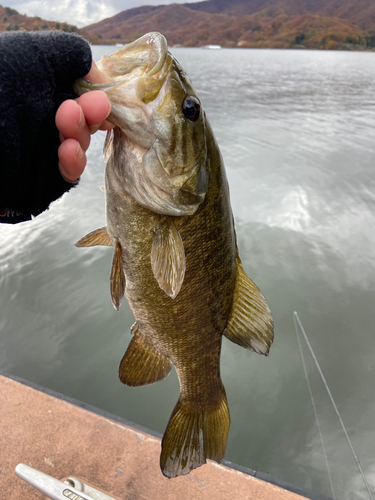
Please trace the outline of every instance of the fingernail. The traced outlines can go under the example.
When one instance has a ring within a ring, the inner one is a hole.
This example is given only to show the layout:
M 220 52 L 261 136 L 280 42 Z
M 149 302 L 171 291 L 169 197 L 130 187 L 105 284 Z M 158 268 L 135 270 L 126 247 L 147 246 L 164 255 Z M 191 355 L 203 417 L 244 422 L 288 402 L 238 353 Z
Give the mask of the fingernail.
M 76 151 L 76 157 L 77 159 L 81 159 L 83 157 L 84 153 L 84 152 L 79 143 L 78 143 Z
M 85 118 L 81 107 L 80 109 L 80 115 L 78 125 L 81 128 L 83 128 L 86 122 L 85 123 Z

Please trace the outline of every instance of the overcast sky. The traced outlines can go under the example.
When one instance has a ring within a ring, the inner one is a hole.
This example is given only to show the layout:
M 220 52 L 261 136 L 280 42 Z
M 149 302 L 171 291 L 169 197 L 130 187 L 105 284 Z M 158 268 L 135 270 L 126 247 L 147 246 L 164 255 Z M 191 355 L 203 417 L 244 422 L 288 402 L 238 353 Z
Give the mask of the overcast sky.
M 62 22 L 66 22 L 80 27 L 97 22 L 105 18 L 110 17 L 124 10 L 145 5 L 155 5 L 175 3 L 186 3 L 186 1 L 195 1 L 193 0 L 94 0 L 2 0 L 2 5 L 14 8 L 21 14 L 25 14 L 29 16 L 38 16 L 44 19 Z

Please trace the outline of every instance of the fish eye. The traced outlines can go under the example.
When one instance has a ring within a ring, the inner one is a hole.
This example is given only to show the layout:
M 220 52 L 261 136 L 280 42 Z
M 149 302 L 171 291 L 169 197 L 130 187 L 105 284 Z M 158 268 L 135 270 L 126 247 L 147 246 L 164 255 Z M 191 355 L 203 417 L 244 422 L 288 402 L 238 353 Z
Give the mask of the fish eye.
M 189 96 L 185 98 L 185 99 L 182 106 L 182 110 L 184 115 L 189 121 L 194 122 L 199 118 L 200 114 L 200 104 L 198 100 L 194 97 Z

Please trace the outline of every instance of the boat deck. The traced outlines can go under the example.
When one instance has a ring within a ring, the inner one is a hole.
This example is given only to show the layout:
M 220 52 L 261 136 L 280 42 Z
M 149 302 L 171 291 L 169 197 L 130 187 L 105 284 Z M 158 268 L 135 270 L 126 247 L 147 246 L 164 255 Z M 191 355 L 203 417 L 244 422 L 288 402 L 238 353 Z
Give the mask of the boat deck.
M 14 475 L 15 466 L 19 463 L 24 463 L 59 479 L 74 476 L 120 500 L 162 499 L 167 500 L 213 499 L 218 500 L 231 498 L 245 500 L 303 500 L 302 496 L 237 470 L 211 462 L 193 471 L 189 475 L 172 479 L 165 478 L 159 470 L 160 439 L 129 425 L 116 421 L 50 394 L 46 393 L 7 377 L 0 375 L 0 497 L 9 500 L 39 500 L 46 497 Z

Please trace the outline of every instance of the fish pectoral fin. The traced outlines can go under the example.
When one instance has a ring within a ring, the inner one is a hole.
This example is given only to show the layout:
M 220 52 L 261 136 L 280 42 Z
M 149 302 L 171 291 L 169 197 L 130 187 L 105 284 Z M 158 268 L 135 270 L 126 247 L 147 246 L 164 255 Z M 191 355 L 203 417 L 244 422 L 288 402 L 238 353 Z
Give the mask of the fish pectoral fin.
M 112 301 L 115 309 L 119 310 L 119 308 L 125 292 L 125 286 L 126 284 L 122 261 L 122 249 L 120 243 L 116 238 L 115 242 L 115 246 L 110 276 L 110 292 Z
M 154 230 L 155 234 L 152 245 L 151 254 L 151 264 L 154 276 L 162 290 L 174 300 L 178 294 L 184 279 L 186 266 L 185 255 L 182 239 L 172 219 L 168 218 L 165 224 L 162 228 Z
M 231 314 L 227 325 L 224 334 L 231 341 L 243 347 L 267 356 L 273 340 L 273 321 L 271 312 L 262 293 L 254 283 L 249 279 L 244 271 L 239 258 L 237 258 L 237 277 Z
M 174 409 L 163 437 L 160 464 L 162 473 L 169 478 L 187 474 L 196 468 L 206 463 L 206 459 L 211 459 L 220 462 L 224 456 L 230 423 L 230 419 L 226 396 L 223 388 L 215 407 L 197 411 L 194 406 L 184 403 L 180 399 Z
M 119 377 L 122 383 L 132 387 L 147 385 L 163 379 L 170 373 L 172 366 L 170 360 L 162 355 L 152 346 L 146 341 L 144 336 L 139 331 L 138 325 L 135 323 L 132 328 L 134 335 L 122 360 L 119 367 Z
M 103 227 L 89 233 L 74 244 L 77 247 L 87 247 L 103 245 L 104 246 L 112 246 L 112 241 L 107 231 L 107 227 Z

